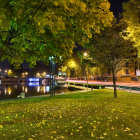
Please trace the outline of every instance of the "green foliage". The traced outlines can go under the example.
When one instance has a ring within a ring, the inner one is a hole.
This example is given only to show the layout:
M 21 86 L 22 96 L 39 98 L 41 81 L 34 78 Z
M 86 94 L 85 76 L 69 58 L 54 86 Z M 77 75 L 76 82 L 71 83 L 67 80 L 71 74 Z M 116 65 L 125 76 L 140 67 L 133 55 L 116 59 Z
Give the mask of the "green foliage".
M 135 46 L 139 49 L 140 49 L 140 1 L 138 0 L 131 0 L 123 4 L 123 8 L 124 10 L 123 15 L 123 19 L 128 25 L 128 27 L 126 31 L 127 32 L 129 33 L 127 37 L 128 38 L 129 38 L 135 42 Z
M 102 30 L 101 34 L 94 35 L 94 38 L 92 38 L 88 48 L 90 52 L 90 54 L 94 61 L 95 60 L 96 60 L 98 65 L 102 65 L 107 69 L 111 70 L 113 79 L 114 91 L 114 98 L 118 97 L 117 96 L 116 87 L 116 81 L 115 77 L 116 73 L 124 67 L 125 62 L 129 61 L 130 58 L 131 60 L 136 52 L 136 51 L 133 47 L 133 43 L 131 40 L 127 40 L 122 37 L 122 33 L 125 29 L 126 27 L 124 22 L 121 22 L 117 24 L 114 22 L 112 26 L 113 27 L 107 27 L 103 32 Z
M 0 44 L 1 48 L 0 57 L 1 55 L 0 61 L 6 58 L 14 65 L 18 66 L 25 60 L 34 66 L 36 60 L 41 60 L 45 62 L 48 61 L 48 56 L 54 56 L 56 61 L 61 55 L 63 60 L 71 54 L 76 42 L 80 44 L 86 44 L 92 36 L 92 31 L 96 32 L 100 32 L 101 29 L 106 26 L 110 26 L 110 22 L 113 20 L 113 15 L 110 11 L 110 3 L 106 0 L 85 1 L 79 0 L 54 0 L 56 1 L 48 0 L 33 0 L 35 1 L 27 0 L 26 1 L 20 0 L 14 0 L 8 1 L 10 0 L 0 0 L 1 5 L 0 6 Z
M 105 28 L 105 30 L 100 33 L 102 34 L 95 34 L 93 38 L 92 38 L 90 43 L 88 47 L 86 47 L 90 50 L 90 54 L 94 61 L 95 59 L 99 65 L 103 65 L 107 68 L 112 70 L 116 72 L 121 69 L 121 68 L 126 61 L 128 61 L 128 59 L 133 58 L 133 56 L 136 51 L 133 47 L 133 45 L 134 43 L 128 39 L 129 40 L 124 39 L 121 34 L 121 32 L 125 30 L 126 27 L 124 22 L 120 22 L 119 24 L 113 23 L 112 27 Z
M 72 58 L 68 58 L 70 59 L 66 59 L 68 60 L 66 61 L 64 66 L 61 66 L 60 70 L 63 72 L 66 72 L 68 77 L 74 77 L 79 76 L 81 71 L 81 67 L 77 60 L 74 58 L 75 59 Z

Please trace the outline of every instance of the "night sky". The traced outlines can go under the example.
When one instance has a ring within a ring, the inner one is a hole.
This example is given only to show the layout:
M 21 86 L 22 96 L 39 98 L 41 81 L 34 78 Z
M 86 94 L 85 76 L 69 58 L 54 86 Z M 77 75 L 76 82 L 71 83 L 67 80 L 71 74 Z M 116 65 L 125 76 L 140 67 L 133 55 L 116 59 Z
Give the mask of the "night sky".
M 122 7 L 122 3 L 125 2 L 130 1 L 128 0 L 109 0 L 109 1 L 111 4 L 111 11 L 113 11 L 114 15 L 118 20 L 119 18 L 119 14 L 123 11 Z M 2 61 L 4 62 L 0 62 L 0 68 L 4 69 L 8 69 L 9 65 L 10 64 L 6 61 Z M 25 67 L 26 70 L 28 68 L 28 65 L 25 63 L 24 62 L 23 67 Z
M 122 3 L 130 1 L 128 0 L 109 0 L 109 1 L 111 4 L 111 11 L 113 11 L 114 15 L 117 19 L 119 18 L 119 14 L 123 11 L 122 7 Z

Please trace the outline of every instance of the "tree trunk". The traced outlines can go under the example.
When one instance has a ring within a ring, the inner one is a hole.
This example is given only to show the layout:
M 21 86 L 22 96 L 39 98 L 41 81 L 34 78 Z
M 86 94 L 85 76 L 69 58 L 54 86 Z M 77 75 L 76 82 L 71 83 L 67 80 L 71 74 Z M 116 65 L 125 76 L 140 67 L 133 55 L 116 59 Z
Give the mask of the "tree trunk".
M 138 66 L 137 70 L 139 71 L 139 54 L 138 57 L 138 61 L 137 68 Z M 139 76 L 137 76 L 137 82 L 139 82 Z
M 76 71 L 75 69 L 75 80 L 77 80 L 77 76 Z
M 86 74 L 87 86 L 87 91 L 88 89 L 88 69 Z
M 112 71 L 113 76 L 113 80 L 114 92 L 114 98 L 118 98 L 117 97 L 116 84 L 116 82 L 115 71 L 113 69 Z

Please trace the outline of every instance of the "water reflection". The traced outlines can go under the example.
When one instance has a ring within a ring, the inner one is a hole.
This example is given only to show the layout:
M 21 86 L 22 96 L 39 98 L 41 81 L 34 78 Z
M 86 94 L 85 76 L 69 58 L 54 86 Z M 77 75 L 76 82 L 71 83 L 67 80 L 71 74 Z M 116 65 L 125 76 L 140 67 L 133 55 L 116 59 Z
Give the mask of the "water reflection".
M 44 89 L 46 89 L 44 85 L 43 87 L 43 91 L 45 94 L 46 90 Z
M 40 86 L 37 86 L 37 92 L 40 92 Z
M 46 86 L 46 92 L 49 92 L 50 90 L 50 86 Z
M 10 95 L 12 91 L 10 87 L 8 87 L 7 92 L 9 95 Z
M 42 95 L 47 94 L 51 93 L 50 92 L 50 86 L 48 85 L 43 85 L 42 83 L 36 82 L 26 82 L 28 83 L 24 83 L 21 85 L 17 84 L 19 85 L 11 85 L 11 82 L 8 86 L 8 83 L 1 85 L 0 86 L 0 99 L 16 98 L 20 95 L 20 93 L 24 92 L 25 93 L 25 97 L 34 96 Z M 60 93 L 65 91 L 63 90 L 67 91 L 67 88 L 63 89 L 58 89 L 57 87 L 56 92 L 56 93 Z
M 5 90 L 5 96 L 7 92 L 7 91 L 6 87 Z
M 15 98 L 22 92 L 26 93 L 25 97 L 26 95 L 26 97 L 31 96 L 41 95 L 48 94 L 50 91 L 50 86 L 46 85 L 48 86 L 40 85 L 39 82 L 30 82 L 28 83 L 27 83 L 24 85 L 0 85 L 0 99 L 13 98 Z
M 29 82 L 29 86 L 39 86 L 39 82 Z
M 28 93 L 28 88 L 26 87 L 24 91 L 26 93 Z

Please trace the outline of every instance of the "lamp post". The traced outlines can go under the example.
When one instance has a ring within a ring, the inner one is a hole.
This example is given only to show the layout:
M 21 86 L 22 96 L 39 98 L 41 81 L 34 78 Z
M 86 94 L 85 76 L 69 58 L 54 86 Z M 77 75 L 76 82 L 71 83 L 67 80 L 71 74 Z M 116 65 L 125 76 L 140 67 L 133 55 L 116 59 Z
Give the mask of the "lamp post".
M 50 63 L 50 96 L 55 96 L 55 64 L 53 60 L 54 57 L 52 56 L 53 57 L 49 57 Z

